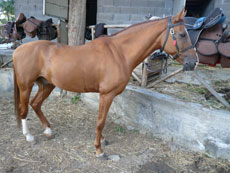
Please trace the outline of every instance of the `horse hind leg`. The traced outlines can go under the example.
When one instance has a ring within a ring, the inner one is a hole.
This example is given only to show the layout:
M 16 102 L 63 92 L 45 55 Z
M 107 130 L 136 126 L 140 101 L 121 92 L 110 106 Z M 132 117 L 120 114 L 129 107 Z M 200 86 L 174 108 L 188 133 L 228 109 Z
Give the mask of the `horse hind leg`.
M 32 88 L 32 85 L 31 87 L 27 87 L 27 88 L 22 90 L 21 88 L 20 91 L 20 117 L 22 124 L 22 129 L 23 133 L 26 138 L 27 141 L 29 142 L 34 141 L 34 137 L 30 134 L 26 119 L 28 112 L 28 107 L 29 99 Z
M 42 104 L 44 101 L 50 94 L 55 87 L 55 86 L 44 82 L 43 80 L 37 80 L 36 83 L 37 83 L 39 88 L 37 93 L 33 99 L 31 100 L 30 104 L 33 109 L 39 118 L 42 124 L 45 129 L 44 133 L 47 137 L 51 137 L 52 133 L 52 131 L 50 127 L 50 124 L 44 115 L 41 109 Z

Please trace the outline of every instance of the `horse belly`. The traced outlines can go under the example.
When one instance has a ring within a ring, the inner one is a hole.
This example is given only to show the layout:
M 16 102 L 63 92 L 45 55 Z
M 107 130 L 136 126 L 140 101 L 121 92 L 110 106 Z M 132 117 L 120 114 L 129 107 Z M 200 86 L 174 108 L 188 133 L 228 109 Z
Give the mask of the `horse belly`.
M 55 75 L 53 74 L 51 78 L 51 82 L 56 86 L 60 88 L 68 91 L 77 92 L 98 92 L 99 90 L 99 83 L 95 74 L 93 75 L 88 74 L 84 74 L 79 71 L 73 70 L 74 71 L 68 70 L 66 73 L 66 70 L 62 70 L 55 74 Z

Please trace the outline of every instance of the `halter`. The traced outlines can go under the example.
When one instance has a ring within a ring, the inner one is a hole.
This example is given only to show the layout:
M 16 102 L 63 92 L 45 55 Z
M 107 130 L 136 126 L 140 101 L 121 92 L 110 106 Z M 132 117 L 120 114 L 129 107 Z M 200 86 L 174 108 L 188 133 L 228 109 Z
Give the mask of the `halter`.
M 177 59 L 182 53 L 192 48 L 194 48 L 194 46 L 192 45 L 182 50 L 179 49 L 176 39 L 174 29 L 175 26 L 184 25 L 185 25 L 184 22 L 180 22 L 175 24 L 172 24 L 172 18 L 170 15 L 168 22 L 167 32 L 165 40 L 163 46 L 160 50 L 162 52 L 164 49 L 168 39 L 169 35 L 169 33 L 170 33 L 173 39 L 173 45 L 176 47 L 177 51 L 176 55 L 173 56 L 173 60 Z

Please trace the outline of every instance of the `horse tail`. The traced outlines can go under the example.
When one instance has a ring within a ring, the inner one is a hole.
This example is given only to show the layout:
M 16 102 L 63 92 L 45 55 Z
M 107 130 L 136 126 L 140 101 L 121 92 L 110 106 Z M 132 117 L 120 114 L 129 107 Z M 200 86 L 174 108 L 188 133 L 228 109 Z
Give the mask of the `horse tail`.
M 14 70 L 13 69 L 14 73 L 14 106 L 15 114 L 17 121 L 18 126 L 20 129 L 21 125 L 20 110 L 19 106 L 20 100 L 20 93 L 19 88 L 17 82 L 17 77 L 15 72 L 15 68 L 13 68 Z

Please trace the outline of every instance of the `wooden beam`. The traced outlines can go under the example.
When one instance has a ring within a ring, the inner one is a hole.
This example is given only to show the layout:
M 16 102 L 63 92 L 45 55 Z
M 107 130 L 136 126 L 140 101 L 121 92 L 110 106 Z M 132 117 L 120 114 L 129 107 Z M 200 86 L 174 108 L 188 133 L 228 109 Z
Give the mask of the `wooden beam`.
M 135 79 L 141 84 L 141 80 L 134 71 L 133 73 L 132 71 L 132 75 L 134 78 Z
M 171 77 L 183 71 L 183 68 L 181 68 L 179 69 L 164 77 L 158 80 L 154 81 L 154 82 L 149 84 L 148 86 L 147 84 L 147 88 L 150 88 L 159 83 L 166 80 Z
M 144 61 L 144 67 L 143 65 L 142 74 L 141 87 L 144 87 L 145 88 L 147 84 L 148 76 L 147 65 L 146 67 L 145 63 L 147 63 L 147 59 L 148 59 L 147 57 Z
M 206 81 L 205 83 L 205 80 L 200 77 L 197 73 L 197 71 L 194 71 L 193 76 L 202 84 L 217 98 L 222 104 L 228 108 L 230 108 L 230 104 L 226 101 L 226 99 L 220 96 Z
M 14 61 L 12 59 L 4 63 L 1 67 L 2 68 L 9 64 L 10 63 Z

